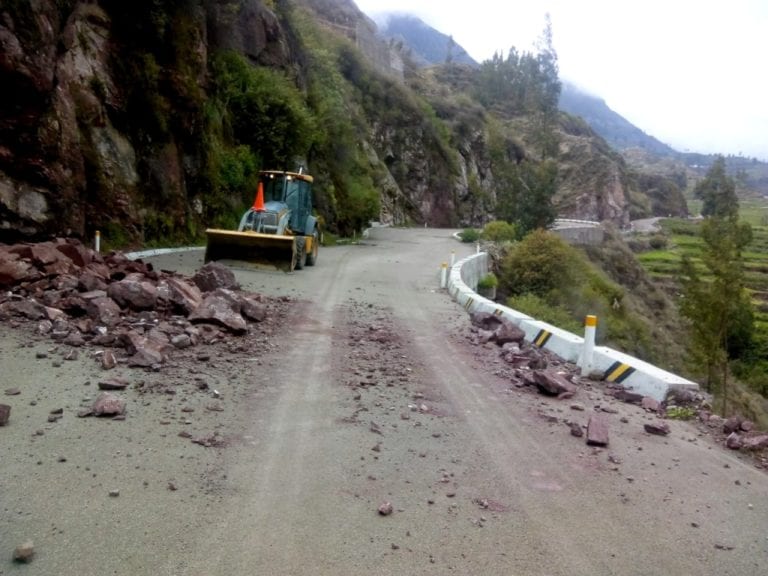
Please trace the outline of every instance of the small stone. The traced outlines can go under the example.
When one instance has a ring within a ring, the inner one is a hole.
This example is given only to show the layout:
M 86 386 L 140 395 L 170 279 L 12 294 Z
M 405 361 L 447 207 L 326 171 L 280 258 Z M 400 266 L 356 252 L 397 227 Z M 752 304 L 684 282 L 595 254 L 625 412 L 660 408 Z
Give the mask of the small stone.
M 583 437 L 584 432 L 582 427 L 579 423 L 575 422 L 571 422 L 567 425 L 569 425 L 571 435 L 579 438 Z
M 9 388 L 5 390 L 5 394 L 9 396 L 13 396 L 18 395 L 22 392 L 19 388 L 13 387 L 15 388 Z
M 13 557 L 14 561 L 24 563 L 30 563 L 35 553 L 33 541 L 29 540 L 20 545 L 16 547 Z
M 644 424 L 644 428 L 646 432 L 650 434 L 666 436 L 670 433 L 669 425 L 665 422 L 661 422 L 657 423 L 650 423 Z
M 736 432 L 732 432 L 726 439 L 726 445 L 728 449 L 734 450 L 738 450 L 742 448 L 743 444 L 743 440 L 741 436 Z
M 609 443 L 608 424 L 605 418 L 597 413 L 590 416 L 587 427 L 587 444 L 594 446 L 607 446 Z
M 393 511 L 393 506 L 390 502 L 386 501 L 379 505 L 378 510 L 379 515 L 386 516 L 391 515 Z
M 11 406 L 6 404 L 0 404 L 0 426 L 4 426 L 8 423 L 10 416 Z
M 119 497 L 120 494 L 120 490 L 118 489 L 114 489 L 109 491 L 109 496 L 115 498 L 115 497 Z
M 105 350 L 101 357 L 101 366 L 103 370 L 109 370 L 115 368 L 117 364 L 116 358 L 114 354 L 111 350 Z
M 647 411 L 652 412 L 658 412 L 660 408 L 660 403 L 653 398 L 647 396 L 642 398 L 641 407 Z
M 570 408 L 571 410 L 580 411 L 584 411 L 585 409 L 584 405 L 583 405 L 579 403 L 573 403 L 575 404 L 571 404 Z
M 114 391 L 115 390 L 124 390 L 129 385 L 128 381 L 121 378 L 113 378 L 103 381 L 99 381 L 97 385 L 100 390 Z

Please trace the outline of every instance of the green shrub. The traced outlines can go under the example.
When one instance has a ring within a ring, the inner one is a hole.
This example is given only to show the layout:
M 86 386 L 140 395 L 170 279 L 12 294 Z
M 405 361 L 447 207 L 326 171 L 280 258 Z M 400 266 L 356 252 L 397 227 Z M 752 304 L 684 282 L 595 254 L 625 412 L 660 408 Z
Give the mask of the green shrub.
M 665 235 L 661 234 L 655 234 L 649 238 L 649 243 L 650 247 L 655 250 L 661 250 L 666 249 L 668 243 L 668 239 Z
M 584 259 L 570 246 L 557 236 L 542 230 L 536 230 L 528 235 L 508 252 L 501 262 L 501 283 L 512 296 L 531 292 L 540 296 L 562 287 L 571 287 L 575 285 Z
M 485 225 L 482 231 L 481 237 L 485 240 L 493 242 L 510 242 L 516 240 L 517 236 L 517 229 L 515 225 L 508 222 L 499 220 L 490 222 Z
M 484 276 L 478 281 L 477 288 L 480 289 L 490 289 L 494 288 L 498 286 L 498 279 L 494 273 L 490 272 Z
M 480 233 L 478 230 L 471 228 L 467 228 L 459 233 L 459 237 L 463 243 L 472 243 L 477 242 L 480 238 Z
M 672 406 L 666 410 L 666 417 L 670 419 L 683 420 L 691 420 L 696 416 L 697 412 L 693 408 L 687 407 Z
M 582 326 L 580 322 L 574 318 L 569 310 L 559 305 L 553 305 L 542 297 L 529 293 L 512 297 L 507 300 L 507 306 L 513 309 L 528 315 L 536 319 L 550 324 L 557 327 L 577 334 L 582 331 Z

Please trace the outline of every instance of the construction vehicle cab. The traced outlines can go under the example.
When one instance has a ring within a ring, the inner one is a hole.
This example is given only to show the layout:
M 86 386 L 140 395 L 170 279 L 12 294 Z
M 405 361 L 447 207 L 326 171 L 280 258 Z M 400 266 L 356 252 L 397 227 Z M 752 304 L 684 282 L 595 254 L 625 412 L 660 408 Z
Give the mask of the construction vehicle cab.
M 270 265 L 289 271 L 302 268 L 306 265 L 315 265 L 318 255 L 319 235 L 317 219 L 312 215 L 312 177 L 301 172 L 263 171 L 259 174 L 256 198 L 252 207 L 243 214 L 237 231 L 210 229 L 206 231 L 208 241 L 204 260 L 237 260 L 259 265 Z

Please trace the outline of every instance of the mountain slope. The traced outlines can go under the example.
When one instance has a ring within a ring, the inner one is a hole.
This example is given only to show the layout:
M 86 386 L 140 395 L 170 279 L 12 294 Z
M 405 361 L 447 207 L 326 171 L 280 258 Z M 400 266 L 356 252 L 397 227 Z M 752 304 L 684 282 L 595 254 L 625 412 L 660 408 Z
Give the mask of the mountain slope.
M 452 37 L 436 30 L 415 16 L 405 14 L 392 13 L 385 14 L 378 18 L 378 22 L 381 33 L 388 38 L 405 43 L 412 51 L 412 56 L 417 63 L 424 65 L 452 63 L 476 66 L 477 62 L 467 53 L 465 49 L 454 41 Z
M 572 83 L 564 82 L 559 104 L 562 111 L 581 117 L 612 146 L 618 150 L 629 148 L 639 148 L 658 155 L 673 155 L 677 152 L 671 147 L 650 136 L 608 107 L 604 100 L 580 90 Z

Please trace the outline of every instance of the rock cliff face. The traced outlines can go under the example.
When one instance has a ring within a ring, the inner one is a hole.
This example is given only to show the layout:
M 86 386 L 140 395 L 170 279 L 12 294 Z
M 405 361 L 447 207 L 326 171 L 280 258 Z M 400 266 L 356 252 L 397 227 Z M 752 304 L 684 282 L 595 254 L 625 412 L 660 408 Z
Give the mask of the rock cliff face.
M 195 176 L 200 169 L 199 126 L 194 125 L 194 114 L 185 117 L 185 98 L 205 98 L 208 51 L 216 46 L 245 53 L 252 61 L 279 68 L 290 63 L 288 46 L 276 16 L 256 0 L 235 3 L 220 1 L 206 3 L 207 13 L 198 8 L 184 13 L 179 26 L 166 25 L 166 34 L 185 34 L 188 53 L 171 55 L 162 68 L 145 53 L 137 52 L 133 36 L 137 33 L 120 2 L 33 0 L 26 2 L 12 2 L 0 12 L 0 113 L 0 239 L 11 240 L 23 236 L 43 236 L 58 233 L 86 236 L 105 228 L 126 240 L 141 238 L 148 208 L 158 208 L 179 224 L 195 216 L 193 208 L 204 192 L 194 189 Z M 154 71 L 159 107 L 166 107 L 172 123 L 161 137 L 137 129 L 130 114 L 145 80 Z M 135 76 L 137 68 L 147 75 L 142 79 Z M 171 78 L 157 76 L 172 70 Z M 179 12 L 189 8 L 179 1 Z
M 162 3 L 169 12 L 159 15 L 143 0 L 127 3 L 120 0 L 10 0 L 0 5 L 0 164 L 0 241 L 66 234 L 88 239 L 99 229 L 119 244 L 165 236 L 170 229 L 199 233 L 206 225 L 206 157 L 204 125 L 210 86 L 210 56 L 219 49 L 235 50 L 255 64 L 290 71 L 300 86 L 306 77 L 304 56 L 292 30 L 278 9 L 283 3 L 252 0 L 183 0 Z M 492 219 L 494 176 L 487 145 L 487 127 L 479 123 L 447 135 L 417 105 L 392 119 L 385 100 L 364 111 L 367 137 L 360 142 L 381 197 L 381 221 L 427 223 L 436 226 L 476 224 Z M 570 139 L 563 146 L 561 215 L 626 224 L 629 212 L 623 167 L 608 155 L 595 154 L 587 164 L 575 150 L 589 146 L 589 140 Z M 349 1 L 307 0 L 300 3 L 316 11 L 329 34 L 341 32 L 371 56 L 380 71 L 390 63 L 390 81 L 405 85 L 402 59 L 373 41 L 374 25 Z

